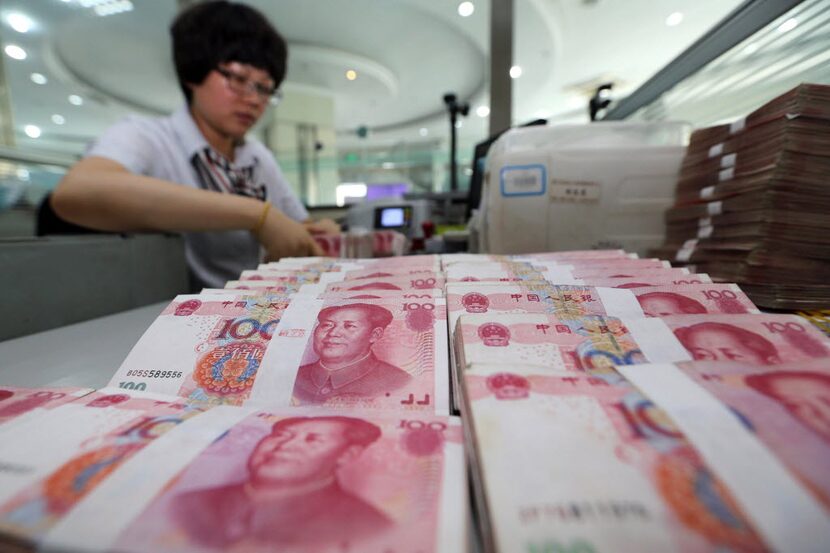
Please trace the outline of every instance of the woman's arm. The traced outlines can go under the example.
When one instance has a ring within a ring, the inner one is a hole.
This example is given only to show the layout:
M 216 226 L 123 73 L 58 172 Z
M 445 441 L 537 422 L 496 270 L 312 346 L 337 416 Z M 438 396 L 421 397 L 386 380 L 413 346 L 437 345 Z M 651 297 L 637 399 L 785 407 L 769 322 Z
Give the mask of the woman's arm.
M 52 208 L 62 218 L 73 223 L 100 230 L 113 231 L 198 231 L 252 229 L 258 224 L 264 208 L 264 202 L 248 197 L 196 189 L 163 180 L 131 173 L 122 165 L 110 159 L 93 156 L 80 161 L 67 173 L 52 195 Z M 289 256 L 321 255 L 322 251 L 302 225 L 287 217 L 277 209 L 270 209 L 258 235 L 270 258 Z

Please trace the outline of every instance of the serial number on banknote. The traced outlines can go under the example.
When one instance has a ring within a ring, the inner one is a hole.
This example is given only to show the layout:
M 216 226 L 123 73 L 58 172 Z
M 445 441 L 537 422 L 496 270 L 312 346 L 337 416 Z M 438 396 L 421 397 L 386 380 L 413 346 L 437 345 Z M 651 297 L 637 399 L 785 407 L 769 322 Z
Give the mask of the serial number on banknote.
M 172 371 L 150 370 L 129 370 L 126 376 L 150 378 L 181 378 L 184 373 L 181 371 Z

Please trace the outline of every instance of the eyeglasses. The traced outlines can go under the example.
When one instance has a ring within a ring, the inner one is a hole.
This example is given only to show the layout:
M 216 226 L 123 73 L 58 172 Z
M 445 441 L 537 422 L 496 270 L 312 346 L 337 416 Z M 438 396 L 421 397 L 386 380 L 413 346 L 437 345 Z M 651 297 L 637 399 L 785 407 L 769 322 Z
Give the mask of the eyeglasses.
M 273 86 L 268 86 L 252 80 L 248 77 L 244 75 L 225 68 L 217 67 L 216 71 L 224 77 L 230 90 L 242 96 L 252 92 L 256 94 L 259 99 L 266 100 L 272 105 L 277 105 L 282 98 L 282 93 Z

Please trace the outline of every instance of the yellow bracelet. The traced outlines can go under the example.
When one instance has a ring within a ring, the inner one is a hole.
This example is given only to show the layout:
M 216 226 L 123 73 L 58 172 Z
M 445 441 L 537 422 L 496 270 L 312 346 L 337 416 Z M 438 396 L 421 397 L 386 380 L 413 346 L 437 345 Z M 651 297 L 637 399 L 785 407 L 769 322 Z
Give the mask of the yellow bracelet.
M 263 209 L 258 221 L 251 231 L 254 235 L 254 236 L 258 236 L 263 227 L 268 213 L 270 209 L 272 204 L 266 201 Z

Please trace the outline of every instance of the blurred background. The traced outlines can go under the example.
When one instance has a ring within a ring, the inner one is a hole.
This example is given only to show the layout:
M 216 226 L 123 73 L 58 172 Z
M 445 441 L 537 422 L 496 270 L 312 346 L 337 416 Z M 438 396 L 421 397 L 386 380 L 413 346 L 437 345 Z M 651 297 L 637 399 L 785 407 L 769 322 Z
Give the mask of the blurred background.
M 289 41 L 289 68 L 281 104 L 270 109 L 254 132 L 274 153 L 299 197 L 314 211 L 337 213 L 337 206 L 386 197 L 438 197 L 451 191 L 450 122 L 443 96 L 450 91 L 470 106 L 466 115 L 457 116 L 457 191 L 449 196 L 465 199 L 473 171 L 474 147 L 489 137 L 490 89 L 496 79 L 511 81 L 510 121 L 515 126 L 541 119 L 553 124 L 589 122 L 589 101 L 603 84 L 613 85 L 599 94 L 613 106 L 628 97 L 723 22 L 755 2 L 719 0 L 514 0 L 512 8 L 512 58 L 506 75 L 491 75 L 490 1 L 414 0 L 262 0 L 246 2 L 263 11 Z M 158 115 L 174 111 L 183 101 L 171 65 L 168 26 L 178 10 L 190 2 L 167 0 L 3 0 L 0 13 L 0 237 L 33 235 L 36 206 L 97 135 L 127 113 Z M 810 0 L 798 3 L 660 94 L 618 120 L 684 120 L 697 127 L 730 121 L 801 82 L 830 82 L 830 1 Z M 463 224 L 463 206 L 454 222 Z

